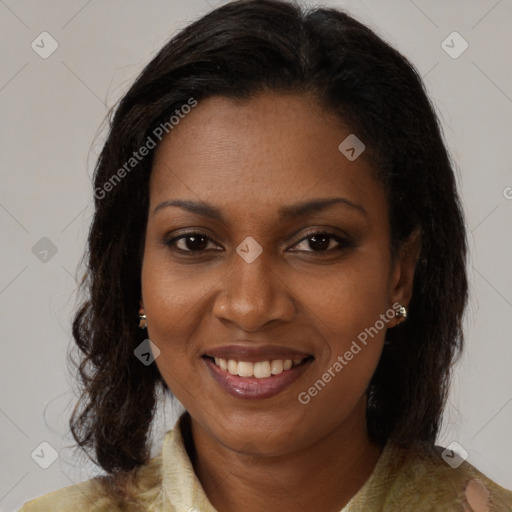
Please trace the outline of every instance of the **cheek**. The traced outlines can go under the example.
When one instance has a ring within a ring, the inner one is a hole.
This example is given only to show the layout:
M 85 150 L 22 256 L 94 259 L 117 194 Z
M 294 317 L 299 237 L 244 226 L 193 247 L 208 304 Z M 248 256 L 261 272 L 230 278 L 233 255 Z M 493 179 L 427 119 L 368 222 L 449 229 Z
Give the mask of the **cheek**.
M 194 389 L 202 389 L 202 381 L 198 370 L 203 364 L 201 359 L 202 349 L 194 340 L 204 338 L 204 333 L 209 331 L 210 307 L 207 297 L 220 278 L 219 274 L 210 268 L 201 269 L 199 265 L 178 265 L 170 260 L 167 248 L 148 246 L 144 254 L 141 279 L 143 301 L 148 321 L 147 332 L 149 338 L 160 349 L 160 355 L 156 360 L 156 364 L 164 380 L 173 393 L 181 402 L 190 406 L 201 397 L 196 395 Z
M 142 268 L 142 293 L 144 305 L 148 319 L 148 326 L 152 327 L 155 332 L 172 329 L 172 332 L 180 332 L 201 305 L 209 289 L 214 283 L 212 274 L 206 270 L 201 271 L 199 266 L 193 265 L 179 265 L 171 261 L 167 247 L 154 247 L 150 246 L 145 250 Z
M 301 278 L 303 290 L 302 295 L 304 304 L 319 320 L 319 324 L 325 326 L 326 336 L 332 339 L 337 334 L 342 335 L 340 339 L 346 339 L 347 335 L 356 336 L 366 328 L 371 327 L 390 306 L 388 302 L 389 297 L 388 280 L 389 267 L 387 259 L 382 257 L 382 250 L 365 248 L 324 276 L 322 280 Z
M 324 345 L 319 353 L 317 378 L 328 382 L 329 391 L 322 393 L 327 401 L 332 397 L 344 397 L 341 402 L 347 401 L 347 407 L 363 393 L 378 363 L 385 338 L 386 330 L 394 313 L 388 301 L 388 261 L 383 256 L 382 246 L 365 248 L 331 274 L 330 278 L 316 287 L 303 304 L 311 311 L 310 318 L 317 326 L 319 338 Z M 321 398 L 317 404 L 325 401 Z M 317 388 L 322 388 L 321 383 Z
M 163 378 L 167 380 L 168 367 L 176 366 L 182 368 L 184 360 L 192 358 L 191 346 L 186 342 L 193 324 L 197 322 L 195 310 L 201 301 L 201 291 L 205 286 L 183 273 L 169 267 L 169 263 L 165 256 L 165 248 L 162 249 L 150 249 L 145 251 L 141 276 L 143 301 L 148 323 L 147 328 L 148 337 L 154 342 L 161 351 L 161 355 L 157 360 L 157 364 L 162 373 Z

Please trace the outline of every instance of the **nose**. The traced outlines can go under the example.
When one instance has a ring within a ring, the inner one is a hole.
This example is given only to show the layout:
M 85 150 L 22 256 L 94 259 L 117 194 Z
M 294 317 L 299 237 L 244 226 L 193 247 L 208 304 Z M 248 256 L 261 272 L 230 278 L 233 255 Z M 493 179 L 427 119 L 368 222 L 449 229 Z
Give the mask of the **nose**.
M 221 291 L 216 295 L 212 313 L 220 320 L 231 322 L 247 332 L 260 330 L 268 323 L 278 320 L 286 322 L 293 319 L 296 309 L 293 293 L 283 276 L 278 274 L 278 270 L 272 265 L 271 256 L 264 251 L 250 264 L 237 254 L 234 254 L 230 269 L 220 283 Z

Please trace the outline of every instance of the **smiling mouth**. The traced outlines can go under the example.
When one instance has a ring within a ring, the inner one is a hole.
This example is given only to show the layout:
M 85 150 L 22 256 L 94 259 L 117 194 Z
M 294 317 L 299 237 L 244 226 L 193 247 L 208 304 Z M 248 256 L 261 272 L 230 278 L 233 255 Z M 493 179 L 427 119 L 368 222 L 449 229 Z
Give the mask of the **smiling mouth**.
M 260 379 L 264 379 L 279 375 L 303 364 L 308 361 L 313 359 L 312 355 L 301 359 L 277 359 L 256 361 L 254 362 L 231 359 L 226 359 L 204 355 L 203 357 L 211 361 L 218 368 L 231 375 L 247 378 Z
M 309 368 L 314 360 L 314 356 L 307 356 L 300 359 L 259 359 L 265 356 L 247 355 L 241 357 L 254 359 L 249 361 L 203 355 L 202 358 L 213 380 L 218 383 L 225 392 L 239 399 L 267 399 L 280 394 L 293 385 Z

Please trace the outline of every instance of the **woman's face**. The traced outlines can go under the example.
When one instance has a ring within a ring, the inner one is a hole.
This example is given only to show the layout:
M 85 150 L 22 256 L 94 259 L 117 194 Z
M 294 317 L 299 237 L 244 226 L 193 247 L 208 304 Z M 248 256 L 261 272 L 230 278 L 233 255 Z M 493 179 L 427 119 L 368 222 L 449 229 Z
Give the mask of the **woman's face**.
M 363 155 L 352 161 L 337 147 L 352 133 L 335 117 L 319 107 L 310 96 L 265 93 L 244 102 L 217 97 L 201 101 L 172 131 L 157 149 L 150 182 L 150 203 L 142 271 L 142 301 L 148 321 L 148 336 L 161 351 L 156 363 L 165 382 L 191 415 L 194 423 L 223 445 L 242 452 L 250 445 L 265 454 L 283 454 L 309 446 L 337 429 L 364 429 L 365 390 L 378 363 L 387 328 L 395 326 L 393 303 L 408 304 L 414 264 L 403 259 L 392 264 L 386 197 Z M 312 201 L 316 206 L 301 208 Z

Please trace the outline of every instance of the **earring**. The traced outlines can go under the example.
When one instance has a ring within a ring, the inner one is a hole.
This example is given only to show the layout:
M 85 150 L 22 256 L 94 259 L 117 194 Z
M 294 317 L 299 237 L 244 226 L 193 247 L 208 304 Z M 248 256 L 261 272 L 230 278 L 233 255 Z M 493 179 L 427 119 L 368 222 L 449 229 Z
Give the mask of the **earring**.
M 139 311 L 138 318 L 139 316 L 139 328 L 143 329 L 147 328 L 147 319 L 143 309 L 142 307 Z
M 395 317 L 399 319 L 399 322 L 397 323 L 400 323 L 406 320 L 407 316 L 407 310 L 405 306 L 400 305 L 400 307 L 397 312 L 396 311 Z

